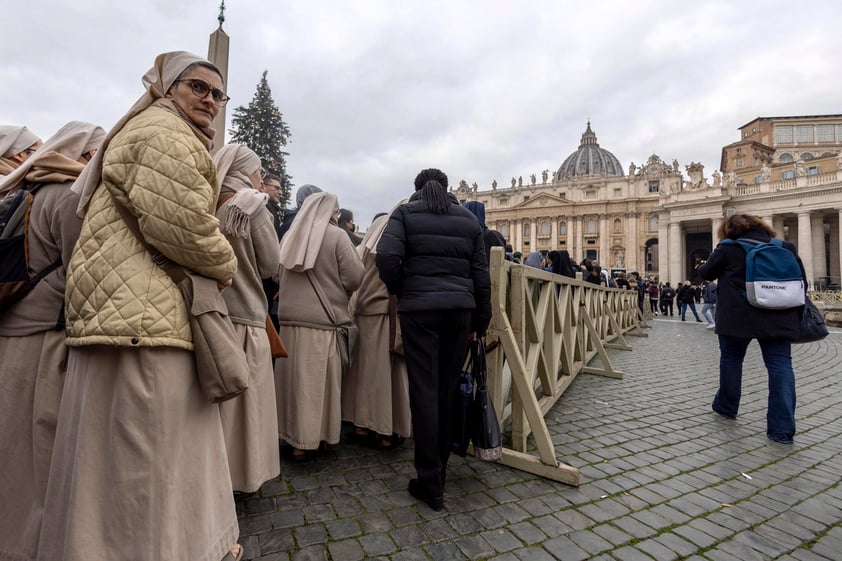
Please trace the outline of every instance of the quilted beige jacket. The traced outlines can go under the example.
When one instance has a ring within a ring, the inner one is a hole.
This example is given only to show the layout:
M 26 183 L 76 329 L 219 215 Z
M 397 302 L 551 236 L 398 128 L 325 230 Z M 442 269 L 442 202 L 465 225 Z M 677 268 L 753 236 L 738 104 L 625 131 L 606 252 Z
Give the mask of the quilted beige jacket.
M 219 280 L 227 280 L 235 274 L 237 263 L 233 249 L 219 230 L 215 212 L 218 190 L 215 167 L 205 146 L 183 119 L 167 108 L 152 106 L 133 118 L 110 142 L 103 160 L 102 182 L 90 202 L 79 239 L 68 267 L 66 302 L 68 345 L 169 346 L 192 350 L 192 341 L 186 307 L 178 289 L 168 275 L 153 263 L 151 256 L 133 235 L 116 209 L 114 199 L 118 200 L 136 216 L 145 239 L 170 259 L 202 275 Z

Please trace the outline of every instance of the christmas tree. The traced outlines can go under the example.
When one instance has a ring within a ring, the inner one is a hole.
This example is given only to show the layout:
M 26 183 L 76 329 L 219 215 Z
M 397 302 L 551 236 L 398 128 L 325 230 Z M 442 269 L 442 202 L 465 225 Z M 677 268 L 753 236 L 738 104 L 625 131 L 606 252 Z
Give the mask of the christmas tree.
M 233 111 L 231 135 L 231 142 L 244 144 L 250 148 L 260 157 L 263 168 L 266 172 L 275 174 L 281 179 L 281 203 L 286 207 L 289 201 L 292 185 L 292 177 L 287 174 L 285 157 L 290 155 L 281 149 L 288 144 L 291 135 L 290 131 L 273 99 L 267 79 L 268 71 L 264 70 L 255 94 L 248 106 L 239 106 Z

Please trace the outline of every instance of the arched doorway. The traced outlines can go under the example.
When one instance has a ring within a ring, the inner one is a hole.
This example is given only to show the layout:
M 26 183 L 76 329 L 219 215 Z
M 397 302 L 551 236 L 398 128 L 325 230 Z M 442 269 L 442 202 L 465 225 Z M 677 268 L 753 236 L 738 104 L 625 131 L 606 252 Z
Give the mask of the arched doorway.
M 701 276 L 698 274 L 697 267 L 706 261 L 710 254 L 710 250 L 699 248 L 692 250 L 689 256 L 688 272 L 689 280 L 694 284 L 700 284 L 702 280 Z
M 659 274 L 658 247 L 658 238 L 650 238 L 645 242 L 644 259 L 644 269 L 646 276 Z

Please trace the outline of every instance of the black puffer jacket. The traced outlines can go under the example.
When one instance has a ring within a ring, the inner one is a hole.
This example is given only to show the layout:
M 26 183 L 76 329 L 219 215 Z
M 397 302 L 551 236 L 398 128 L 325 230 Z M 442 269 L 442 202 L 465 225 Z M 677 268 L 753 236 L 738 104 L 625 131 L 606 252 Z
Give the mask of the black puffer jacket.
M 750 305 L 745 296 L 745 279 L 746 273 L 745 262 L 746 254 L 741 246 L 727 245 L 718 245 L 705 263 L 699 267 L 698 272 L 706 280 L 717 280 L 716 333 L 736 337 L 766 339 L 795 339 L 799 334 L 801 307 L 782 310 L 763 309 Z M 768 242 L 770 238 L 763 230 L 749 229 L 742 237 Z M 784 241 L 783 246 L 797 255 L 796 247 L 791 243 Z M 804 270 L 799 257 L 803 277 Z
M 690 285 L 682 284 L 678 289 L 676 293 L 676 299 L 677 303 L 682 304 L 695 304 L 695 295 L 694 288 Z
M 398 296 L 398 313 L 443 310 L 473 310 L 472 329 L 483 336 L 491 320 L 490 282 L 482 230 L 477 220 L 471 212 L 461 207 L 453 197 L 448 214 L 436 214 L 426 209 L 421 201 L 413 199 L 408 203 L 400 206 L 392 213 L 377 248 L 376 261 L 380 276 L 390 293 Z

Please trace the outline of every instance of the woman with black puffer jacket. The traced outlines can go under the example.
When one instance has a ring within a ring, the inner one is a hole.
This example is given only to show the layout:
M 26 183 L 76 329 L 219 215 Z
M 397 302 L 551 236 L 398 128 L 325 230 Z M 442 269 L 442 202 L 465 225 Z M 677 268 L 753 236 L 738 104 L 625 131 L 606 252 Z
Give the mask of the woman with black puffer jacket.
M 396 295 L 408 375 L 417 478 L 409 482 L 409 493 L 435 510 L 442 510 L 447 461 L 450 454 L 451 438 L 450 399 L 458 390 L 458 375 L 465 357 L 469 340 L 484 336 L 491 319 L 490 282 L 482 230 L 475 216 L 447 192 L 447 176 L 439 169 L 426 169 L 415 178 L 415 192 L 408 202 L 393 211 L 377 248 L 376 262 L 380 275 L 390 294 Z

